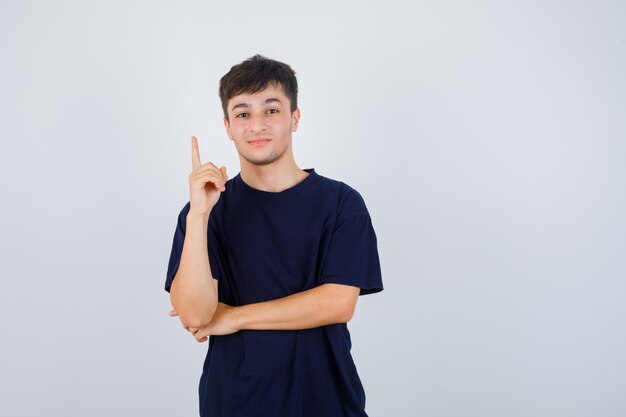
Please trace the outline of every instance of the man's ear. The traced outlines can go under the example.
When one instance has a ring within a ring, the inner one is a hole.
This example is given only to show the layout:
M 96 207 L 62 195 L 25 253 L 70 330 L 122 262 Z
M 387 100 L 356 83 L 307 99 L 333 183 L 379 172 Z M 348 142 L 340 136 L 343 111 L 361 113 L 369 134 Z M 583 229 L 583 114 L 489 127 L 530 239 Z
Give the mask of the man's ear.
M 291 119 L 291 132 L 296 132 L 299 124 L 300 116 L 300 111 L 299 107 L 297 107 L 292 114 Z
M 229 122 L 228 122 L 227 118 L 224 118 L 223 120 L 226 131 L 227 134 L 231 141 L 233 138 L 232 134 L 230 130 Z

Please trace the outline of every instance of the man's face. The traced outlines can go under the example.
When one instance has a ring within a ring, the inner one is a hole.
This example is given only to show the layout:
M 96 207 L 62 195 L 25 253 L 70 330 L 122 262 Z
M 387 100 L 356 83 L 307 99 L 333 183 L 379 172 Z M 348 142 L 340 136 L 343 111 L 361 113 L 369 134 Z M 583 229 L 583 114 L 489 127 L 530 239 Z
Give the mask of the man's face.
M 248 162 L 254 165 L 268 165 L 284 156 L 287 151 L 291 152 L 291 144 L 292 132 L 296 132 L 301 112 L 297 109 L 291 114 L 290 109 L 290 101 L 283 92 L 281 87 L 270 84 L 263 90 L 252 94 L 244 93 L 233 97 L 229 100 L 227 109 L 230 122 L 224 118 L 224 123 L 229 136 L 233 141 L 240 156 Z

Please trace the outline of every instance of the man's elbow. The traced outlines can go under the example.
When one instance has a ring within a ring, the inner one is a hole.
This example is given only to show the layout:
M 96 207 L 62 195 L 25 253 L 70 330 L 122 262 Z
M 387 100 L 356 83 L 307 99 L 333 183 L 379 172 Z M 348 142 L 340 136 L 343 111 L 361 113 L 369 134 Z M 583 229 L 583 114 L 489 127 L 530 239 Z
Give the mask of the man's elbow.
M 356 308 L 356 304 L 358 299 L 358 294 L 351 293 L 341 301 L 340 305 L 341 307 L 339 313 L 339 321 L 342 323 L 346 323 L 352 320 Z
M 177 312 L 180 320 L 183 325 L 187 327 L 200 328 L 205 326 L 210 323 L 217 308 L 217 303 L 212 303 L 201 307 L 191 308 L 183 303 L 176 303 L 172 302 L 172 305 Z
M 348 323 L 353 317 L 360 292 L 360 288 L 355 286 L 331 283 L 328 283 L 323 285 L 328 291 L 328 297 L 332 300 L 331 302 L 334 307 L 334 319 L 336 323 Z
M 194 328 L 201 328 L 206 326 L 211 322 L 212 318 L 212 316 L 207 318 L 205 317 L 194 317 L 189 319 L 187 323 L 183 322 L 187 327 Z
M 204 327 L 210 323 L 213 317 L 216 307 L 209 310 L 201 313 L 193 312 L 189 312 L 184 315 L 180 315 L 180 319 L 183 324 L 187 327 L 196 328 L 200 328 Z
M 350 321 L 354 315 L 355 305 L 346 303 L 343 307 L 339 313 L 339 322 L 342 323 L 346 323 Z

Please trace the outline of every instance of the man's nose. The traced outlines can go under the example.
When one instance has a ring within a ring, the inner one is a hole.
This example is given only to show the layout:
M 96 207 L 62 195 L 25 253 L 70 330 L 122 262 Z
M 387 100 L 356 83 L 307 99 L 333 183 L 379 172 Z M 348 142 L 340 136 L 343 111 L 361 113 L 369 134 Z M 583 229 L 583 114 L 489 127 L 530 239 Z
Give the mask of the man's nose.
M 267 128 L 267 124 L 263 117 L 261 116 L 250 116 L 249 121 L 249 130 L 253 132 L 258 132 L 265 131 Z

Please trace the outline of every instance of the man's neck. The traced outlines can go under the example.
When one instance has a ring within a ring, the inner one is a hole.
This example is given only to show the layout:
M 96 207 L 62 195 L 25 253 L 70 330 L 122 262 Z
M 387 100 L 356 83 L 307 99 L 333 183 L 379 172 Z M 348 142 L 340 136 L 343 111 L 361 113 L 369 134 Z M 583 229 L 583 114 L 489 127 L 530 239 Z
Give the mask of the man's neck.
M 262 191 L 273 192 L 279 192 L 295 186 L 310 174 L 301 169 L 294 163 L 283 166 L 273 164 L 258 166 L 247 163 L 241 166 L 241 170 L 240 174 L 243 181 L 251 187 Z

